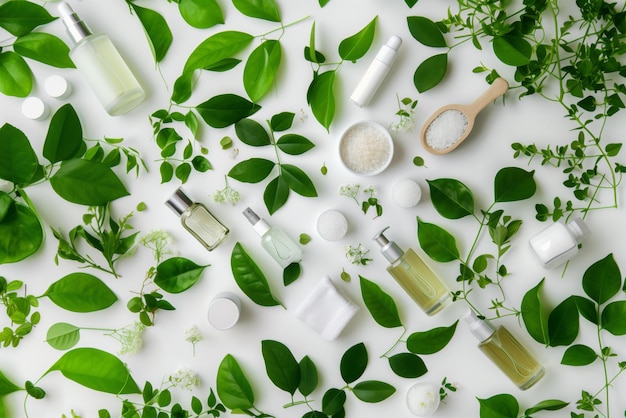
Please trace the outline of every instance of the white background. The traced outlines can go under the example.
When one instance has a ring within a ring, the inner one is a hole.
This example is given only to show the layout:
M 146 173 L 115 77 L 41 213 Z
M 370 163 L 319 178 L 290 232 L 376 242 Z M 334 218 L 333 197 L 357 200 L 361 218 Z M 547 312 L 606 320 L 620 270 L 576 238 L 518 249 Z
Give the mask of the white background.
M 321 378 L 318 390 L 311 397 L 319 409 L 324 389 L 344 386 L 339 373 L 340 356 L 352 345 L 365 341 L 371 360 L 363 378 L 393 383 L 398 393 L 381 404 L 365 404 L 348 395 L 347 417 L 411 416 L 405 406 L 405 392 L 415 381 L 396 377 L 381 357 L 400 336 L 400 329 L 384 330 L 374 322 L 361 301 L 358 274 L 379 283 L 397 302 L 404 324 L 411 333 L 452 324 L 466 307 L 458 302 L 434 317 L 427 317 L 385 271 L 386 262 L 370 238 L 385 226 L 391 226 L 387 236 L 404 248 L 413 247 L 426 259 L 417 242 L 416 216 L 442 226 L 455 235 L 462 254 L 467 252 L 479 225 L 473 220 L 446 221 L 430 205 L 425 179 L 455 178 L 464 182 L 474 193 L 477 208 L 486 208 L 493 200 L 493 178 L 500 168 L 513 165 L 536 170 L 537 195 L 528 201 L 504 205 L 506 212 L 525 222 L 504 261 L 512 275 L 504 281 L 509 305 L 518 306 L 524 294 L 545 276 L 544 294 L 552 306 L 571 294 L 582 294 L 581 277 L 590 265 L 613 251 L 619 265 L 626 265 L 619 241 L 625 229 L 622 210 L 605 210 L 587 218 L 594 232 L 562 278 L 560 269 L 544 272 L 528 250 L 527 239 L 546 226 L 534 220 L 534 204 L 569 195 L 562 185 L 563 175 L 558 171 L 512 158 L 511 142 L 546 144 L 569 143 L 575 136 L 560 107 L 538 97 L 517 98 L 521 90 L 512 91 L 479 115 L 470 138 L 453 153 L 443 156 L 428 155 L 418 143 L 420 125 L 442 104 L 471 102 L 487 88 L 484 77 L 470 71 L 481 62 L 490 67 L 498 64 L 487 44 L 482 54 L 468 45 L 452 51 L 448 75 L 438 88 L 419 95 L 413 84 L 413 71 L 425 58 L 439 52 L 418 44 L 408 32 L 406 17 L 415 14 L 440 19 L 455 2 L 422 0 L 412 11 L 400 0 L 333 0 L 322 10 L 316 0 L 280 1 L 280 9 L 285 24 L 309 16 L 309 20 L 287 29 L 282 39 L 283 57 L 278 85 L 260 104 L 264 107 L 252 118 L 261 122 L 284 110 L 298 114 L 292 132 L 309 137 L 317 146 L 305 156 L 282 159 L 303 168 L 314 180 L 320 197 L 311 200 L 292 193 L 287 204 L 270 218 L 261 198 L 265 184 L 250 185 L 229 181 L 245 198 L 235 207 L 213 204 L 210 195 L 224 186 L 224 175 L 237 162 L 255 156 L 273 157 L 272 149 L 253 149 L 237 141 L 233 127 L 218 131 L 203 124 L 200 137 L 215 170 L 193 174 L 184 188 L 191 197 L 206 204 L 232 231 L 222 246 L 209 253 L 184 230 L 176 217 L 163 203 L 178 185 L 175 181 L 160 185 L 158 154 L 148 117 L 154 111 L 168 106 L 171 87 L 192 50 L 210 35 L 223 30 L 238 30 L 257 35 L 276 28 L 276 24 L 241 16 L 228 1 L 220 0 L 227 24 L 207 30 L 195 30 L 182 21 L 175 5 L 163 1 L 144 4 L 163 13 L 174 33 L 174 43 L 158 73 L 140 24 L 123 1 L 100 2 L 87 0 L 69 2 L 94 30 L 109 34 L 149 93 L 146 102 L 128 115 L 113 118 L 106 114 L 75 70 L 57 70 L 30 61 L 37 80 L 33 93 L 45 100 L 54 112 L 63 102 L 46 97 L 42 84 L 47 74 L 59 73 L 69 79 L 75 90 L 68 100 L 77 109 L 87 138 L 122 137 L 141 152 L 151 171 L 137 178 L 123 177 L 131 195 L 114 203 L 113 210 L 119 217 L 144 201 L 149 209 L 132 217 L 132 224 L 143 233 L 160 228 L 174 235 L 177 254 L 210 265 L 200 282 L 187 293 L 166 296 L 178 310 L 158 313 L 155 327 L 146 330 L 143 350 L 133 357 L 123 357 L 140 387 L 147 379 L 156 384 L 182 366 L 198 372 L 203 384 L 193 393 L 203 399 L 213 387 L 218 365 L 228 352 L 236 357 L 254 388 L 258 408 L 277 417 L 299 417 L 308 411 L 304 406 L 283 410 L 290 397 L 272 385 L 265 373 L 260 342 L 269 338 L 287 344 L 298 360 L 308 354 L 319 368 Z M 420 380 L 437 384 L 445 377 L 461 386 L 436 413 L 442 417 L 478 416 L 478 398 L 486 398 L 502 392 L 515 395 L 524 409 L 551 397 L 575 403 L 583 389 L 594 393 L 604 385 L 600 363 L 582 369 L 560 366 L 563 348 L 546 349 L 532 340 L 514 317 L 499 320 L 534 352 L 546 368 L 546 377 L 529 391 L 521 392 L 476 349 L 477 342 L 461 322 L 451 343 L 441 353 L 423 357 L 430 372 Z M 41 324 L 15 349 L 0 349 L 0 369 L 15 383 L 38 379 L 62 354 L 44 343 L 47 328 L 60 321 L 86 327 L 121 328 L 137 319 L 125 307 L 153 262 L 151 252 L 141 247 L 134 256 L 119 263 L 120 280 L 93 271 L 115 291 L 120 301 L 109 310 L 91 314 L 71 314 L 41 299 Z M 394 133 L 396 152 L 390 169 L 373 178 L 353 176 L 342 168 L 336 155 L 339 134 L 354 122 L 368 118 L 386 126 L 395 121 L 396 96 L 418 98 L 415 132 Z M 315 121 L 305 100 L 312 74 L 311 65 L 302 58 L 312 23 L 317 22 L 317 47 L 331 61 L 339 59 L 336 49 L 340 41 L 361 29 L 375 16 L 379 16 L 375 42 L 368 54 L 356 64 L 345 62 L 338 71 L 336 117 L 329 133 Z M 293 316 L 294 309 L 323 275 L 329 275 L 362 309 L 337 340 L 328 343 Z M 28 400 L 27 407 L 31 417 L 57 417 L 72 410 L 85 417 L 94 417 L 103 406 L 116 413 L 121 403 L 114 396 L 90 391 L 53 372 L 38 383 L 48 393 L 44 401 Z M 287 288 L 282 287 L 280 269 L 260 246 L 260 240 L 240 212 L 248 206 L 295 238 L 303 232 L 312 236 L 312 242 L 304 247 L 303 277 Z M 20 264 L 0 266 L 0 275 L 27 283 L 29 294 L 40 295 L 53 282 L 80 267 L 64 259 L 58 267 L 53 263 L 57 242 L 48 230 L 44 249 Z M 275 293 L 288 309 L 256 307 L 237 287 L 230 271 L 230 253 L 239 240 L 267 275 Z M 379 47 L 394 33 L 405 40 L 392 71 L 368 107 L 360 110 L 347 99 Z M 47 225 L 66 231 L 78 224 L 85 209 L 64 201 L 45 184 L 27 190 Z M 224 290 L 236 292 L 243 301 L 242 319 L 233 330 L 222 332 L 212 329 L 206 320 L 208 302 Z M 243 64 L 227 74 L 204 73 L 189 103 L 195 105 L 223 92 L 245 96 L 242 81 Z M 41 149 L 49 121 L 29 122 L 19 111 L 22 99 L 1 96 L 2 121 L 23 129 L 38 153 Z M 340 184 L 375 185 L 385 212 L 381 218 L 363 214 L 354 202 L 337 194 Z M 316 216 L 328 209 L 340 209 L 351 223 L 348 235 L 339 242 L 325 242 L 315 231 Z M 398 209 L 390 197 L 393 184 L 404 177 L 417 180 L 425 191 L 422 202 L 413 209 Z M 375 262 L 366 267 L 351 266 L 344 256 L 345 245 L 365 244 Z M 119 344 L 97 332 L 84 331 L 80 344 L 117 353 Z M 457 263 L 441 264 L 427 261 L 452 289 L 456 287 Z M 623 379 L 613 387 L 612 412 L 616 416 L 626 409 Z M 5 398 L 11 416 L 23 416 L 24 391 Z M 183 333 L 195 324 L 205 337 L 194 354 Z M 241 154 L 235 161 L 218 144 L 224 134 L 232 137 Z M 595 331 L 584 321 L 578 342 L 596 346 Z M 473 301 L 486 312 L 494 293 L 476 290 Z M 44 28 L 67 40 L 60 20 Z M 607 143 L 622 140 L 614 126 L 606 132 Z M 343 267 L 353 276 L 350 284 L 338 279 Z M 425 157 L 426 168 L 413 166 L 413 156 Z M 189 393 L 176 392 L 176 400 L 188 405 Z M 606 343 L 623 355 L 623 348 L 608 336 Z M 487 234 L 479 247 L 491 252 Z M 511 79 L 509 69 L 498 67 L 500 73 Z M 325 163 L 329 174 L 322 177 L 319 168 Z M 54 2 L 47 8 L 56 16 Z M 551 415 L 570 416 L 562 410 Z

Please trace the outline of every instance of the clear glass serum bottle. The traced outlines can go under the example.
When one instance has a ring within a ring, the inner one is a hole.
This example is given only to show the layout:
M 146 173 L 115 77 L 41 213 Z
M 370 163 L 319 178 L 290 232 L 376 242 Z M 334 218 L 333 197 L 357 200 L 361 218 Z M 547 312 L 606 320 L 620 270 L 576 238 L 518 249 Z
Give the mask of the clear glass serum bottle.
M 414 250 L 410 248 L 405 252 L 394 242 L 387 239 L 383 233 L 389 228 L 385 228 L 373 238 L 381 247 L 381 252 L 391 264 L 386 269 L 396 280 L 426 314 L 433 315 L 443 309 L 451 300 L 450 290 L 444 283 L 417 254 Z
M 544 369 L 541 365 L 527 349 L 503 326 L 495 327 L 488 321 L 480 319 L 473 311 L 468 310 L 463 316 L 469 326 L 471 331 L 480 342 L 478 346 L 481 351 L 521 390 L 525 390 L 531 387 L 543 377 L 545 373 Z
M 302 256 L 302 252 L 300 248 L 285 232 L 282 228 L 276 227 L 272 227 L 263 219 L 258 216 L 253 210 L 248 207 L 243 212 L 243 214 L 253 226 L 254 229 L 261 238 L 262 246 L 280 266 L 284 268 L 295 262 L 301 261 Z
M 180 187 L 166 202 L 167 206 L 180 216 L 181 224 L 188 231 L 201 243 L 210 251 L 216 248 L 225 238 L 229 234 L 229 229 L 225 226 L 202 204 L 193 202 Z
M 124 114 L 138 106 L 145 98 L 145 92 L 108 36 L 101 34 L 93 34 L 89 28 L 80 18 L 67 3 L 61 3 L 58 7 L 59 14 L 74 45 L 70 52 L 70 56 L 77 68 L 107 112 L 113 116 Z

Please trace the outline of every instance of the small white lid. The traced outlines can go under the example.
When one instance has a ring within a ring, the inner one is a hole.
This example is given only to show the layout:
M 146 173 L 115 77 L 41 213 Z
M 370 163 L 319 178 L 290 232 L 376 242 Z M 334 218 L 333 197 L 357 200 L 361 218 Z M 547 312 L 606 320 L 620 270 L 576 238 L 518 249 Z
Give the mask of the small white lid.
M 71 86 L 67 80 L 63 77 L 59 75 L 51 75 L 46 78 L 44 86 L 46 92 L 50 97 L 55 98 L 61 99 L 66 97 L 70 95 L 71 90 Z
M 317 229 L 320 236 L 327 241 L 336 241 L 342 239 L 346 234 L 348 230 L 348 222 L 345 216 L 340 211 L 334 210 L 327 210 L 320 215 L 317 220 Z
M 49 110 L 45 103 L 41 99 L 37 97 L 32 96 L 25 99 L 22 104 L 21 109 L 24 116 L 30 119 L 35 120 L 42 120 L 46 118 L 49 114 Z
M 591 232 L 589 228 L 581 218 L 577 218 L 572 221 L 566 225 L 568 229 L 574 238 L 577 244 L 581 244 L 585 236 Z
M 238 297 L 231 293 L 220 293 L 210 303 L 207 316 L 209 322 L 215 329 L 222 330 L 230 329 L 238 322 L 240 315 L 241 303 Z

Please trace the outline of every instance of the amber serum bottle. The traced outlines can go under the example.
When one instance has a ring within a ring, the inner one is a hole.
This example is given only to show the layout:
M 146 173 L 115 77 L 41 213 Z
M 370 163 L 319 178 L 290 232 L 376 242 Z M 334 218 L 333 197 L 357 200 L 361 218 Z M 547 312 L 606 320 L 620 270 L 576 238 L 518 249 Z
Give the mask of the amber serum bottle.
M 410 248 L 406 251 L 402 250 L 394 241 L 389 241 L 384 234 L 388 227 L 379 232 L 373 239 L 381 246 L 381 252 L 390 263 L 387 270 L 396 280 L 426 314 L 433 315 L 441 310 L 450 302 L 451 298 L 450 290 L 444 283 L 417 254 L 414 250 Z
M 503 326 L 495 327 L 486 319 L 481 319 L 471 310 L 469 310 L 462 316 L 468 324 L 472 333 L 480 341 L 478 347 L 498 368 L 504 372 L 515 385 L 521 390 L 525 390 L 531 387 L 543 377 L 545 373 L 544 369 L 541 365 L 527 349 Z

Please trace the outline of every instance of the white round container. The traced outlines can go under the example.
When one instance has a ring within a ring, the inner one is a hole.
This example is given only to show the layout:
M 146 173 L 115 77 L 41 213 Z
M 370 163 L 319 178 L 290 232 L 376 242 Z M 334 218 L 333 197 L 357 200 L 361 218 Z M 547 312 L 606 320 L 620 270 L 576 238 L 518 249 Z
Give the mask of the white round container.
M 327 241 L 336 241 L 342 239 L 346 234 L 348 230 L 348 222 L 345 216 L 339 210 L 327 210 L 320 215 L 317 220 L 317 229 L 320 236 Z
M 439 407 L 440 399 L 439 387 L 431 383 L 416 383 L 409 388 L 406 394 L 406 399 L 407 407 L 412 414 L 419 417 L 428 417 L 433 415 Z
M 241 304 L 240 300 L 236 295 L 229 292 L 225 292 L 219 294 L 213 299 L 209 305 L 207 317 L 208 321 L 215 329 L 222 330 L 226 330 L 232 328 L 238 321 L 240 316 Z
M 45 90 L 48 95 L 53 98 L 62 99 L 66 98 L 70 95 L 71 91 L 71 86 L 67 80 L 63 77 L 59 75 L 51 75 L 46 78 L 44 85 Z
M 339 154 L 341 162 L 347 170 L 354 174 L 362 176 L 372 176 L 383 172 L 389 165 L 393 157 L 394 150 L 393 139 L 387 130 L 381 125 L 372 121 L 362 121 L 351 126 L 344 132 L 339 141 Z
M 23 115 L 27 118 L 33 120 L 41 120 L 46 119 L 49 113 L 49 110 L 47 106 L 41 99 L 37 97 L 32 96 L 25 99 L 22 104 L 21 109 Z

